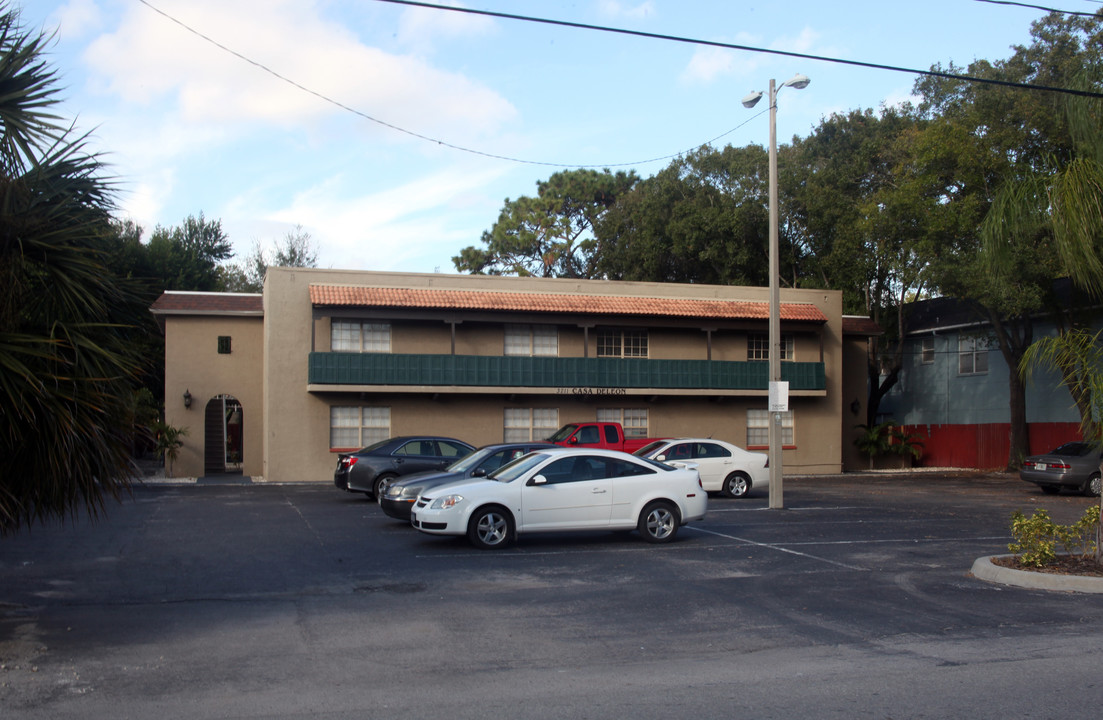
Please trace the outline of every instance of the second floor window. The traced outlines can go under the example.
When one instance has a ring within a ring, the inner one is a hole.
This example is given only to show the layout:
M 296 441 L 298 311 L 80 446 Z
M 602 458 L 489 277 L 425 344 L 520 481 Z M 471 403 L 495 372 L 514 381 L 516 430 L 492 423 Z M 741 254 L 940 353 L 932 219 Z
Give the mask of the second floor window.
M 755 333 L 748 336 L 748 360 L 769 360 L 769 334 Z M 781 361 L 794 361 L 794 339 L 792 334 L 781 334 Z
M 335 321 L 331 322 L 331 351 L 340 352 L 391 353 L 391 328 L 389 323 L 350 321 Z
M 926 337 L 921 339 L 921 364 L 930 364 L 934 363 L 935 357 L 934 337 Z
M 556 326 L 547 325 L 506 324 L 505 329 L 505 339 L 504 354 L 508 356 L 558 356 L 558 330 Z
M 959 337 L 959 374 L 963 375 L 972 374 L 983 374 L 988 372 L 988 357 L 987 342 L 985 338 L 967 337 Z
M 648 334 L 646 330 L 600 329 L 597 335 L 597 357 L 648 358 Z

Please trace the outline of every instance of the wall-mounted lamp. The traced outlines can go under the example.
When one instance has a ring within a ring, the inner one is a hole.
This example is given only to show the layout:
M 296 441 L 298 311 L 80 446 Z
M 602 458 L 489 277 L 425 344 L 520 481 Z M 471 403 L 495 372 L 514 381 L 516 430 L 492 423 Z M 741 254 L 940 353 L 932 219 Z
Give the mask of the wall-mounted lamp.
M 850 405 L 851 412 L 855 415 L 859 414 L 861 407 L 860 401 L 856 397 Z
M 192 396 L 190 392 L 190 389 L 186 389 L 185 393 L 183 395 L 183 400 L 185 408 L 190 408 L 192 404 Z

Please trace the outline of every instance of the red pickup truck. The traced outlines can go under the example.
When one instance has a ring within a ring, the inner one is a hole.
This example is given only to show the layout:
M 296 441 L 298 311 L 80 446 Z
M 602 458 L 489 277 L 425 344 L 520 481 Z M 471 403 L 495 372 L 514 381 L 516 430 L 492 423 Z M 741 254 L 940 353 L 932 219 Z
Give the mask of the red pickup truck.
M 565 447 L 587 447 L 619 450 L 630 453 L 654 441 L 654 438 L 626 438 L 621 424 L 613 422 L 586 422 L 566 424 L 550 437 L 546 441 Z

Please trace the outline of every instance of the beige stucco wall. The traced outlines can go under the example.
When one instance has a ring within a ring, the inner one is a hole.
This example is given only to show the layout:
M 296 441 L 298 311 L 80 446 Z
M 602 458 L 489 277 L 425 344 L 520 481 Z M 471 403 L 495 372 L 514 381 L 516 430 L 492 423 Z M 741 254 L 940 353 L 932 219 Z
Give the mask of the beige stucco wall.
M 564 293 L 768 301 L 768 289 L 712 286 L 389 273 L 312 269 L 270 268 L 265 282 L 263 352 L 264 403 L 263 475 L 270 481 L 331 481 L 337 455 L 329 447 L 330 405 L 385 404 L 391 408 L 391 434 L 432 433 L 452 436 L 479 445 L 503 440 L 503 407 L 558 407 L 560 421 L 595 419 L 598 407 L 648 407 L 651 436 L 709 435 L 745 445 L 747 407 L 765 407 L 765 392 L 755 397 L 689 397 L 640 395 L 582 400 L 552 393 L 518 396 L 505 391 L 478 395 L 470 393 L 405 393 L 309 392 L 307 388 L 312 326 L 318 351 L 328 350 L 328 321 L 314 322 L 309 293 L 310 284 L 355 285 Z M 814 397 L 795 397 L 790 400 L 797 415 L 796 448 L 784 451 L 786 473 L 825 473 L 841 471 L 843 454 L 840 420 L 844 405 L 843 364 L 840 292 L 782 289 L 782 303 L 813 303 L 830 319 L 825 327 L 797 332 L 797 361 L 818 361 L 822 350 L 827 380 L 826 394 Z M 655 330 L 651 357 L 704 358 L 707 347 L 703 332 L 662 328 Z M 496 355 L 503 351 L 502 329 L 475 323 L 458 324 L 456 353 Z M 438 329 L 429 324 L 401 339 L 392 338 L 394 352 L 450 352 L 451 330 L 443 317 Z M 729 329 L 713 333 L 714 360 L 745 360 L 747 333 Z M 580 328 L 560 326 L 560 356 L 582 356 L 582 334 Z M 590 331 L 590 357 L 594 357 L 594 331 Z
M 204 470 L 204 410 L 210 399 L 222 394 L 231 395 L 241 403 L 243 419 L 243 475 L 262 475 L 264 398 L 262 388 L 263 318 L 258 316 L 236 317 L 166 315 L 165 320 L 165 415 L 167 424 L 188 430 L 172 471 L 176 477 L 200 477 Z M 218 354 L 218 336 L 231 336 L 231 353 Z M 185 408 L 183 398 L 186 390 L 193 398 L 191 408 Z

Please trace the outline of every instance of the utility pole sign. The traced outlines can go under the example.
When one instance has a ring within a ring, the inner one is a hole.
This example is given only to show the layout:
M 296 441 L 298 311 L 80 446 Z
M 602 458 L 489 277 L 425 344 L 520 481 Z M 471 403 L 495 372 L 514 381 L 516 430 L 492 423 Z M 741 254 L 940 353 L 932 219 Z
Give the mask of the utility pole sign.
M 788 412 L 789 408 L 789 385 L 788 381 L 769 382 L 769 412 L 774 413 Z

